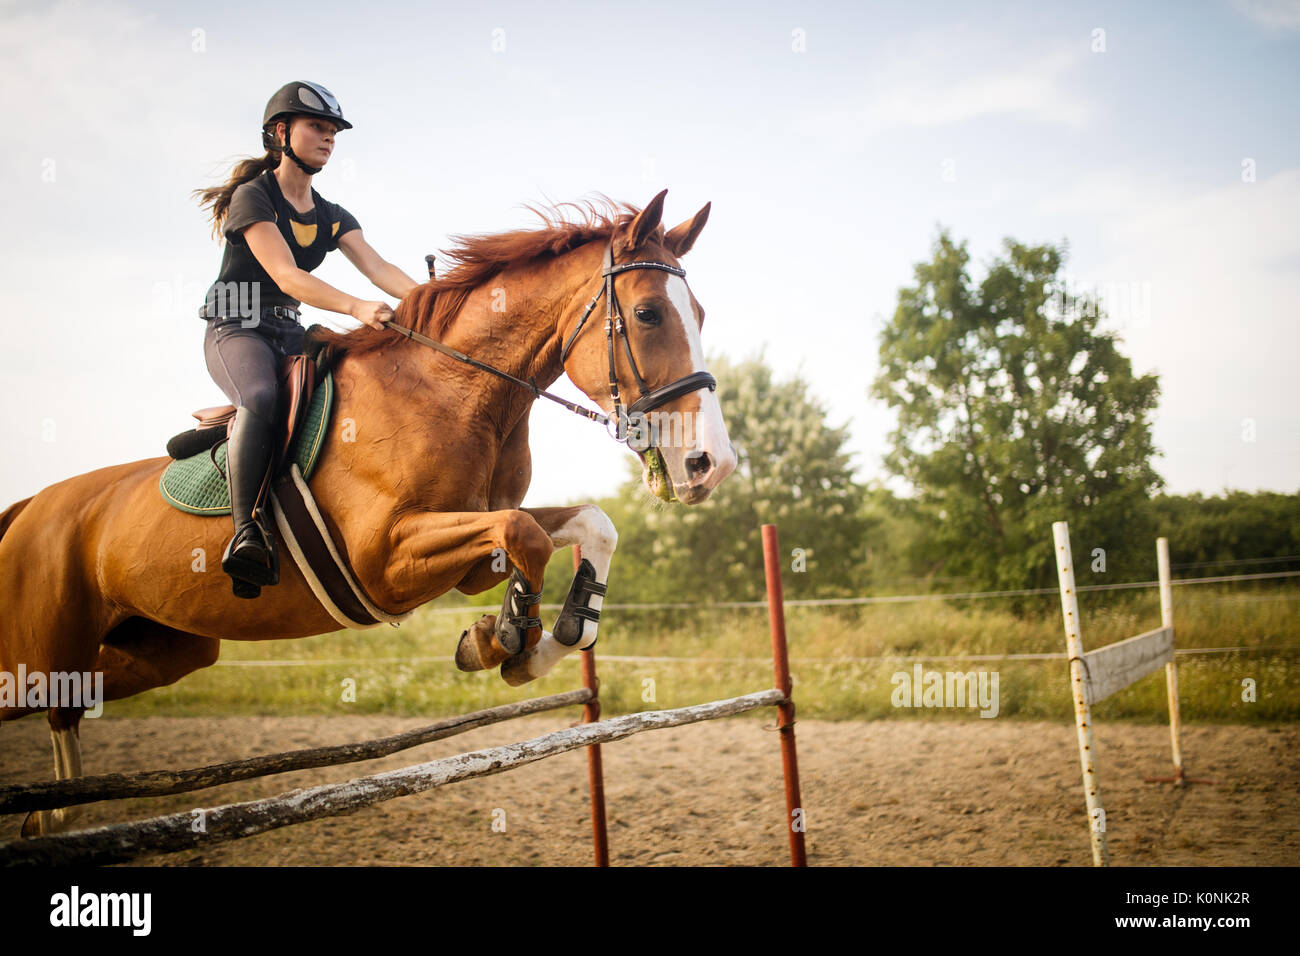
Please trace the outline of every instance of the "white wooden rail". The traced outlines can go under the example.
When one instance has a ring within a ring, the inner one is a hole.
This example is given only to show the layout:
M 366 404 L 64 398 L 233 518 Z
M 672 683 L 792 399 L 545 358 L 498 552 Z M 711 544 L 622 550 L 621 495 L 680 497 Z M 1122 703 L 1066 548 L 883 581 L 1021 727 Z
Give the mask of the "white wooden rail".
M 1074 571 L 1067 522 L 1054 522 L 1053 530 L 1077 733 L 1094 865 L 1109 866 L 1105 813 L 1102 806 L 1097 778 L 1091 706 L 1165 665 L 1172 751 L 1175 773 L 1171 778 L 1155 778 L 1181 785 L 1185 782 L 1182 759 L 1168 540 L 1163 537 L 1156 539 L 1162 623 L 1160 627 L 1088 652 L 1083 650 Z
M 501 773 L 547 757 L 647 731 L 725 717 L 784 702 L 786 695 L 775 689 L 678 709 L 642 712 L 573 727 L 518 743 L 471 752 L 343 782 L 292 791 L 271 798 L 178 813 L 150 819 L 0 844 L 0 866 L 46 866 L 116 863 L 146 856 L 236 840 L 274 829 L 325 817 L 346 815 L 380 802 L 437 788 L 458 781 Z

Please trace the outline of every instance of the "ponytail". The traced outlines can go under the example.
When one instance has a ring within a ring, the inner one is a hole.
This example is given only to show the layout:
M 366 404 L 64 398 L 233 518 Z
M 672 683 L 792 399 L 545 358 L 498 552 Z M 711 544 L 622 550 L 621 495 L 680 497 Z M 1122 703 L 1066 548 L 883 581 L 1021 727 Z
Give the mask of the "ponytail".
M 198 199 L 201 208 L 210 206 L 213 225 L 212 232 L 214 237 L 219 237 L 234 192 L 241 185 L 251 181 L 266 171 L 274 170 L 279 165 L 281 153 L 279 149 L 268 149 L 263 158 L 249 157 L 237 163 L 233 168 L 227 182 L 221 186 L 193 190 L 191 195 Z

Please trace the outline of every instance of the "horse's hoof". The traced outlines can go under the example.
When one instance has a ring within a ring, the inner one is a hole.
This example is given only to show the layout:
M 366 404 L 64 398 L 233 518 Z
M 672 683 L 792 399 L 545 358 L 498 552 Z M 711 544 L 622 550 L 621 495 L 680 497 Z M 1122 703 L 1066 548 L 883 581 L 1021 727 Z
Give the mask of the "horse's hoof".
M 496 615 L 484 615 L 461 635 L 455 655 L 456 666 L 462 671 L 481 671 L 498 665 L 511 656 L 494 637 Z
M 480 657 L 476 643 L 470 638 L 468 630 L 462 632 L 456 649 L 454 661 L 458 669 L 463 672 L 472 672 L 486 669 Z
M 25 839 L 57 833 L 67 828 L 65 816 L 65 810 L 30 811 L 25 818 L 21 827 L 20 836 Z

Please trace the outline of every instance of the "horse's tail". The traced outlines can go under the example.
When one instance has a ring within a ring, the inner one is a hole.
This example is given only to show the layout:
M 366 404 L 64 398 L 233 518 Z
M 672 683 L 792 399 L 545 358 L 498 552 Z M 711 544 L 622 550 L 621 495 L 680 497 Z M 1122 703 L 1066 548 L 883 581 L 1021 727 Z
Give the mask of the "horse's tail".
M 22 500 L 12 505 L 0 513 L 0 537 L 1 539 L 9 527 L 21 511 L 32 501 L 34 496 Z

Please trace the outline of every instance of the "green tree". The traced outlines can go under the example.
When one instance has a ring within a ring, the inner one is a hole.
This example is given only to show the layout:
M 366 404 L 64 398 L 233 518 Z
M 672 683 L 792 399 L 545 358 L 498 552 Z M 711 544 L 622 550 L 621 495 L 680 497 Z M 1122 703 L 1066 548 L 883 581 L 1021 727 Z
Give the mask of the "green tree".
M 1155 453 L 1149 419 L 1160 393 L 1155 375 L 1135 376 L 1114 335 L 1100 330 L 1101 310 L 1094 299 L 1072 295 L 1060 275 L 1065 253 L 1051 246 L 1028 247 L 1009 239 L 978 287 L 969 279 L 967 250 L 941 231 L 930 261 L 915 266 L 916 284 L 900 291 L 898 307 L 880 337 L 880 373 L 870 391 L 899 412 L 885 465 L 912 485 L 933 529 L 931 544 L 945 557 L 945 572 L 970 575 L 987 586 L 1011 588 L 1051 585 L 1055 580 L 1050 523 L 1064 519 L 1070 523 L 1073 549 L 1080 570 L 1096 548 L 1125 555 L 1148 536 L 1146 501 L 1163 483 L 1150 464 Z M 1124 572 L 1108 559 L 1111 578 Z
M 1286 557 L 1300 554 L 1300 496 L 1266 492 L 1249 493 L 1235 491 L 1206 498 L 1198 493 L 1187 496 L 1157 496 L 1150 504 L 1156 533 L 1167 537 L 1176 576 L 1203 576 L 1277 572 L 1300 569 L 1300 559 Z
M 762 598 L 764 577 L 760 524 L 778 525 L 785 592 L 791 597 L 844 595 L 860 584 L 864 531 L 872 520 L 861 507 L 862 488 L 854 482 L 849 454 L 843 450 L 849 428 L 828 426 L 825 409 L 809 393 L 808 383 L 799 377 L 778 383 L 761 356 L 735 364 L 716 358 L 708 364 L 718 383 L 718 396 L 739 460 L 738 468 L 703 504 L 693 507 L 658 502 L 643 487 L 639 463 L 631 462 L 629 478 L 616 498 L 601 502 L 619 529 L 619 544 L 610 578 L 618 577 L 620 600 L 673 601 L 742 600 Z M 802 571 L 795 571 L 795 549 L 802 549 Z

